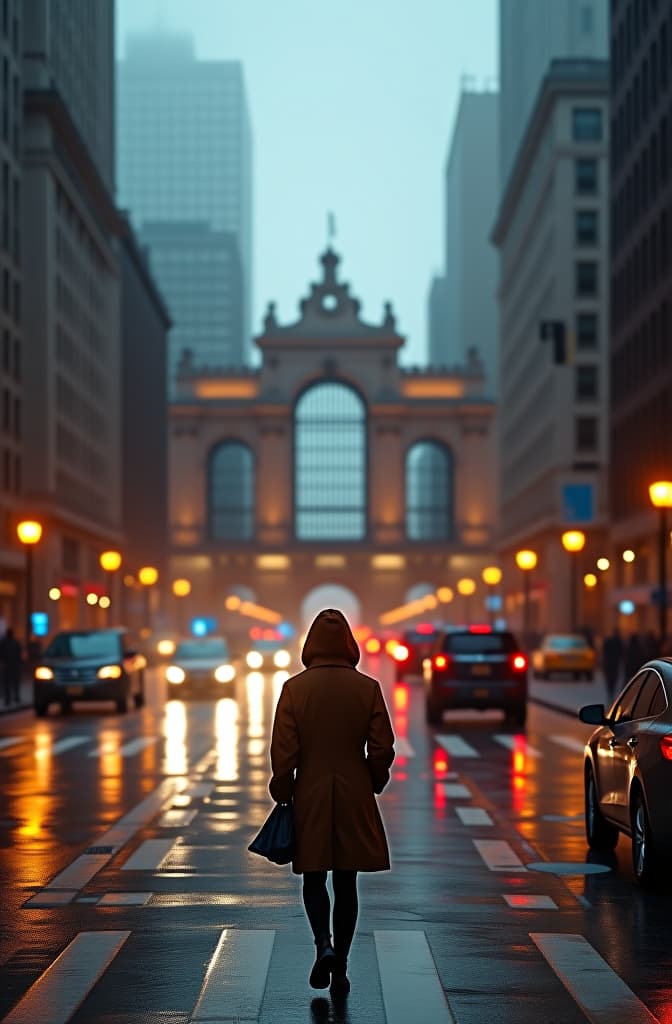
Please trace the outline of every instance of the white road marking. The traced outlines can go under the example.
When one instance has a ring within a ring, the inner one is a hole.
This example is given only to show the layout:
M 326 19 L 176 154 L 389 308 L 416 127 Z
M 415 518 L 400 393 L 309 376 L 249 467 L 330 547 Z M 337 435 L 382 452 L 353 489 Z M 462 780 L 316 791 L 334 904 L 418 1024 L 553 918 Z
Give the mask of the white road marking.
M 451 799 L 470 799 L 472 795 L 469 789 L 464 785 L 457 783 L 450 784 L 445 784 L 443 788 L 446 796 Z
M 196 782 L 189 785 L 183 792 L 193 798 L 207 797 L 211 794 L 214 788 L 214 784 L 207 782 Z
M 488 868 L 492 871 L 524 871 L 527 870 L 507 841 L 498 840 L 475 840 L 473 842 L 479 854 Z
M 117 954 L 131 933 L 127 931 L 93 931 L 79 933 L 31 987 L 14 1008 L 3 1020 L 3 1024 L 66 1024 L 72 1016 Z
M 175 844 L 175 839 L 149 839 L 142 842 L 141 844 L 121 867 L 122 870 L 158 870 L 161 864 Z
M 82 854 L 48 883 L 44 890 L 62 889 L 79 891 L 101 870 L 112 857 L 114 853 L 101 853 L 99 854 Z
M 551 735 L 548 738 L 555 743 L 573 751 L 583 754 L 585 747 L 585 742 L 575 737 L 563 735 Z
M 540 751 L 530 744 L 527 741 L 522 735 L 497 734 L 493 737 L 499 744 L 512 751 L 519 752 L 526 756 L 537 758 L 542 756 Z
M 208 1021 L 212 1024 L 224 1020 L 258 1021 L 275 937 L 275 930 L 242 930 L 227 928 L 222 932 L 210 963 L 194 1010 L 190 1019 L 195 1024 Z
M 511 895 L 503 894 L 503 898 L 511 908 L 518 909 L 558 909 L 558 906 L 550 896 L 541 894 L 515 894 Z
M 481 756 L 470 744 L 463 740 L 461 736 L 454 734 L 449 734 L 445 735 L 435 735 L 436 742 L 453 757 L 475 758 Z
M 658 1024 L 657 1020 L 617 974 L 581 934 L 530 933 L 530 936 L 560 980 L 592 1024 Z
M 74 736 L 70 737 L 66 737 L 54 743 L 49 752 L 53 755 L 58 755 L 83 744 L 90 742 L 90 737 L 78 736 Z
M 387 1024 L 448 1024 L 455 1024 L 455 1020 L 448 1005 L 424 931 L 381 931 L 375 930 L 374 937 Z
M 411 758 L 415 756 L 415 751 L 406 737 L 395 737 L 395 746 L 396 754 L 399 756 Z
M 151 898 L 153 894 L 150 892 L 114 892 L 104 894 L 97 903 L 97 906 L 144 906 Z
M 198 813 L 197 809 L 191 809 L 171 808 L 164 813 L 158 822 L 159 827 L 180 828 L 188 826 L 193 820 Z
M 5 737 L 0 740 L 0 750 L 4 750 L 17 744 L 24 741 L 27 738 L 23 737 Z
M 493 826 L 493 820 L 485 809 L 473 807 L 456 806 L 455 810 L 462 823 L 467 826 Z
M 140 737 L 125 744 L 119 749 L 119 754 L 124 757 L 132 756 L 138 753 L 142 750 L 158 742 L 159 736 L 149 736 L 147 737 Z
M 73 889 L 69 890 L 58 890 L 54 891 L 44 890 L 32 897 L 23 904 L 24 908 L 46 907 L 61 906 L 70 903 L 77 894 L 78 890 Z

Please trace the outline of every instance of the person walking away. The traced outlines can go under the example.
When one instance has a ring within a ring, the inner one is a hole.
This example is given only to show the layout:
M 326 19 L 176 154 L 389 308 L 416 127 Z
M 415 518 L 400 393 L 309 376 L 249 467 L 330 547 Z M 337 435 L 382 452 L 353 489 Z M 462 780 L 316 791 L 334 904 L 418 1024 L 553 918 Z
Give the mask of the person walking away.
M 312 988 L 330 988 L 333 996 L 348 995 L 347 961 L 358 918 L 357 873 L 390 869 L 389 853 L 384 828 L 375 797 L 387 785 L 394 756 L 394 735 L 379 682 L 355 669 L 361 654 L 345 616 L 336 608 L 320 611 L 309 629 L 302 652 L 304 671 L 286 680 L 277 705 L 271 740 L 271 795 L 277 803 L 293 802 L 296 839 L 292 871 L 303 876 L 303 902 L 316 944 L 316 958 L 309 976 Z M 330 899 L 326 884 L 328 871 L 332 872 L 333 896 L 333 946 L 330 925 Z
M 608 701 L 611 705 L 622 677 L 622 671 L 624 648 L 622 637 L 618 628 L 614 628 L 613 632 L 605 638 L 602 647 L 602 666 L 604 674 Z
M 624 666 L 626 679 L 630 679 L 641 667 L 646 660 L 646 655 L 641 637 L 637 632 L 630 635 L 625 647 L 624 658 Z
M 9 706 L 11 702 L 20 702 L 20 683 L 22 671 L 22 646 L 15 636 L 12 628 L 8 628 L 0 642 L 0 660 L 3 669 L 4 697 L 5 706 Z

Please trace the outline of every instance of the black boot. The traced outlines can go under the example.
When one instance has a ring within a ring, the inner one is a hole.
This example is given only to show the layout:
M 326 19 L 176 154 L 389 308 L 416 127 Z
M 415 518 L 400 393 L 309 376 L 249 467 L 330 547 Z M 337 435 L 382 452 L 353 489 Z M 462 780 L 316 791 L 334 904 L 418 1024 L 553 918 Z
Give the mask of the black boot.
M 333 997 L 337 998 L 345 996 L 350 992 L 350 982 L 347 976 L 347 960 L 341 957 L 336 954 L 332 972 L 330 991 Z
M 309 982 L 312 988 L 323 989 L 329 987 L 330 976 L 334 967 L 335 959 L 335 954 L 331 942 L 331 936 L 327 934 L 316 939 L 316 959 L 311 972 Z

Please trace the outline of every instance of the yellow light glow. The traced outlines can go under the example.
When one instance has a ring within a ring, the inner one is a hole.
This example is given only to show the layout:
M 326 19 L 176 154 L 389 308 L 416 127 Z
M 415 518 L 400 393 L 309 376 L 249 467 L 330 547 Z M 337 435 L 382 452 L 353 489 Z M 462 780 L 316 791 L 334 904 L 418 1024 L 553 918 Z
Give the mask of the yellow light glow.
M 577 553 L 584 549 L 585 541 L 585 534 L 579 530 L 569 530 L 562 533 L 562 544 L 565 550 L 571 553 Z
M 145 586 L 151 586 L 157 583 L 159 577 L 158 570 L 153 566 L 143 566 L 138 573 L 138 578 L 140 583 Z
M 129 587 L 133 587 L 135 584 L 135 576 L 128 574 L 123 577 L 123 582 L 125 586 Z
M 450 587 L 444 586 L 438 588 L 436 593 L 439 601 L 446 604 L 451 602 L 454 597 L 454 592 Z
M 188 579 L 180 578 L 174 580 L 172 584 L 172 592 L 177 597 L 187 597 L 191 592 L 191 583 Z
M 234 781 L 238 779 L 238 743 L 239 739 L 238 708 L 235 700 L 228 698 L 224 698 L 217 701 L 215 715 L 215 742 L 216 748 L 215 781 Z
M 476 591 L 476 584 L 474 580 L 470 578 L 463 578 L 458 580 L 456 585 L 457 587 L 458 593 L 464 596 L 470 596 Z
M 404 569 L 406 564 L 405 556 L 395 553 L 382 553 L 372 556 L 371 561 L 371 567 L 375 570 L 397 570 Z
M 111 604 L 111 599 L 106 595 L 104 595 L 99 598 L 99 606 L 104 609 L 109 608 Z
M 485 583 L 490 586 L 495 586 L 499 584 L 502 578 L 502 570 L 498 567 L 494 566 L 484 567 L 482 574 L 482 578 Z
M 91 592 L 86 594 L 86 603 L 91 606 L 95 606 L 98 602 L 99 599 L 97 594 Z
M 636 556 L 634 551 L 630 549 L 623 550 L 622 556 L 623 562 L 630 563 L 634 562 Z
M 53 587 L 49 589 L 48 595 L 51 600 L 56 601 L 62 597 L 60 588 L 56 587 Z
M 428 610 L 432 610 L 437 607 L 438 601 L 434 595 L 430 594 L 423 597 L 423 602 L 424 608 Z
M 175 652 L 176 646 L 175 642 L 169 639 L 162 639 L 157 644 L 157 654 L 164 656 L 171 656 Z
M 33 520 L 26 520 L 18 523 L 17 528 L 17 534 L 19 539 L 22 544 L 29 545 L 37 544 L 41 538 L 43 529 L 40 522 Z
M 597 561 L 596 565 L 598 569 L 603 572 L 609 569 L 610 565 L 609 559 L 605 557 L 600 557 Z
M 536 567 L 538 559 L 537 553 L 535 551 L 528 549 L 523 549 L 516 552 L 515 558 L 518 568 L 524 571 L 530 571 Z
M 186 709 L 184 703 L 178 700 L 171 700 L 166 705 L 163 726 L 163 734 L 165 738 L 165 751 L 164 772 L 169 775 L 176 775 L 187 774 L 187 749 L 186 745 L 187 725 Z
M 115 572 L 120 568 L 122 560 L 121 553 L 115 550 L 109 550 L 101 553 L 99 559 L 99 563 L 102 569 L 107 572 Z
M 658 481 L 650 485 L 649 490 L 649 494 L 651 502 L 657 508 L 672 508 L 672 481 Z
M 324 554 L 315 556 L 315 564 L 316 568 L 342 568 L 346 566 L 346 557 L 340 554 Z
M 256 557 L 256 568 L 264 570 L 285 570 L 290 568 L 291 562 L 289 556 L 282 554 L 264 554 Z
M 587 588 L 591 589 L 597 585 L 598 580 L 596 575 L 592 573 L 588 573 L 584 575 L 584 584 Z
M 228 596 L 225 601 L 225 605 L 226 609 L 231 611 L 235 611 L 239 609 L 242 602 L 240 597 L 234 594 Z
M 282 621 L 282 615 L 269 609 L 249 601 L 243 601 L 240 606 L 240 613 L 247 616 L 259 619 L 270 624 L 276 625 Z

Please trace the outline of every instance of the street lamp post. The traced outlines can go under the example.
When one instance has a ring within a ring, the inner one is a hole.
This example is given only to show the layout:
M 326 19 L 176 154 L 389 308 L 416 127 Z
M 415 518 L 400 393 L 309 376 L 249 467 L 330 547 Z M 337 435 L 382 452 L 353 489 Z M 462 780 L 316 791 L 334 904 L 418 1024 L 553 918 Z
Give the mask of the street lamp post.
M 158 570 L 153 566 L 143 566 L 138 573 L 138 580 L 143 587 L 145 592 L 144 597 L 144 627 L 147 631 L 151 629 L 151 600 L 150 593 L 151 587 L 157 583 L 159 576 Z
M 488 612 L 490 625 L 494 625 L 495 617 L 495 609 L 493 606 L 493 599 L 495 595 L 494 591 L 496 586 L 501 582 L 502 576 L 502 570 L 496 566 L 487 566 L 482 571 L 482 579 L 489 589 L 488 598 Z
M 659 645 L 662 654 L 667 634 L 667 611 L 668 607 L 667 584 L 667 549 L 668 545 L 667 514 L 667 509 L 672 507 L 672 481 L 658 481 L 650 485 L 649 490 L 650 499 L 653 506 L 659 510 L 658 549 L 658 606 L 659 628 Z
M 518 568 L 522 571 L 523 577 L 523 591 L 524 595 L 523 614 L 523 641 L 526 652 L 530 646 L 531 627 L 530 620 L 530 573 L 537 566 L 538 557 L 535 551 L 528 549 L 522 549 L 516 552 L 515 558 Z
M 42 525 L 36 520 L 25 520 L 18 523 L 17 528 L 17 535 L 20 542 L 24 545 L 26 553 L 25 579 L 25 633 L 24 637 L 26 657 L 30 658 L 30 644 L 32 632 L 33 576 L 33 547 L 40 541 L 42 534 Z
M 172 591 L 176 599 L 177 605 L 177 628 L 180 635 L 184 634 L 185 630 L 183 618 L 183 599 L 189 596 L 191 592 L 191 583 L 188 579 L 180 578 L 174 580 L 172 584 Z
M 121 565 L 122 559 L 121 553 L 115 550 L 108 550 L 101 553 L 99 559 L 99 563 L 101 567 L 106 574 L 108 595 L 110 602 L 107 610 L 108 622 L 110 621 L 113 614 L 113 606 L 116 595 L 113 595 L 114 575 L 119 569 Z
M 571 556 L 570 596 L 570 630 L 576 632 L 578 628 L 577 617 L 577 587 L 578 565 L 578 555 L 583 549 L 585 545 L 585 534 L 579 530 L 569 530 L 562 533 L 562 544 L 564 548 Z

